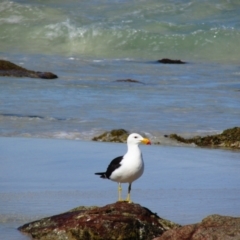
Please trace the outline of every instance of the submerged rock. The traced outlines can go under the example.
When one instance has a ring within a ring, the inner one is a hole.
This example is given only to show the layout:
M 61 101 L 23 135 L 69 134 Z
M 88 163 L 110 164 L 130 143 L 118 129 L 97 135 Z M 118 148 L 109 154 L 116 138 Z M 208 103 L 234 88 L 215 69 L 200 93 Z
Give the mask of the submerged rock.
M 172 229 L 166 232 L 161 236 L 153 239 L 156 240 L 176 240 L 180 239 L 193 240 L 205 240 L 209 239 L 220 240 L 240 240 L 240 218 L 236 218 L 232 217 L 216 215 L 211 215 L 203 219 L 201 223 L 183 226 L 179 228 Z
M 53 79 L 58 78 L 58 76 L 50 72 L 37 72 L 29 70 L 28 70 L 17 65 L 8 61 L 2 60 L 0 60 L 0 76 L 20 77 L 22 77 L 38 78 L 47 79 Z
M 48 239 L 55 240 L 65 239 L 72 240 L 106 240 L 110 239 L 129 240 L 151 240 L 155 237 L 162 235 L 165 231 L 181 226 L 172 222 L 159 217 L 148 209 L 136 204 L 124 202 L 119 202 L 107 205 L 103 207 L 95 207 L 91 209 L 87 209 L 77 208 L 69 212 L 46 218 L 23 225 L 19 229 L 21 232 L 29 234 L 33 239 L 44 240 Z
M 168 64 L 184 64 L 187 63 L 180 60 L 174 60 L 166 58 L 162 58 L 164 59 L 158 60 L 159 63 Z
M 92 140 L 94 141 L 111 142 L 117 142 L 121 143 L 126 142 L 127 138 L 129 134 L 129 132 L 123 129 L 116 129 L 114 130 L 113 130 L 105 132 L 102 134 L 93 138 Z
M 118 79 L 120 80 L 116 80 L 116 82 L 124 82 L 137 83 L 144 84 L 144 83 L 137 80 L 131 79 Z
M 240 127 L 236 127 L 229 129 L 225 130 L 220 134 L 202 137 L 198 136 L 191 138 L 186 139 L 176 134 L 172 134 L 168 136 L 172 139 L 178 140 L 177 141 L 189 144 L 193 143 L 197 145 L 197 146 L 206 147 L 221 147 L 235 149 L 240 149 Z

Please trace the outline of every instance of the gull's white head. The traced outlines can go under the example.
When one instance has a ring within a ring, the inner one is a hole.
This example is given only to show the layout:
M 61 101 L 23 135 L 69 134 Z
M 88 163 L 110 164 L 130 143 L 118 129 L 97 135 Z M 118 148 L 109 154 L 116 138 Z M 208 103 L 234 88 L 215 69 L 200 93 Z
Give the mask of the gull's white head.
M 143 143 L 149 145 L 151 144 L 150 140 L 146 138 L 143 138 L 140 134 L 134 133 L 133 133 L 129 135 L 127 139 L 127 143 L 129 146 L 129 144 L 133 145 L 131 144 L 138 145 L 139 143 Z

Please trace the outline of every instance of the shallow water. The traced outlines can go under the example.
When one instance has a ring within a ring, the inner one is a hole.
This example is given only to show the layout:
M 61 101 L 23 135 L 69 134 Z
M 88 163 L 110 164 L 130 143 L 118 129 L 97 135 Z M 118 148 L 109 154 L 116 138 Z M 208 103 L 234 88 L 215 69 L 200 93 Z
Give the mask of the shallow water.
M 0 171 L 1 180 L 0 185 L 0 211 L 1 217 L 0 230 L 0 236 L 6 239 L 26 239 L 17 232 L 16 228 L 24 223 L 55 214 L 60 213 L 81 205 L 89 206 L 94 205 L 102 206 L 117 201 L 117 184 L 108 180 L 101 179 L 94 175 L 94 172 L 105 170 L 110 160 L 117 156 L 122 155 L 126 150 L 125 144 L 102 143 L 62 140 L 15 138 L 0 138 L 0 146 L 1 150 L 0 163 L 2 167 Z M 160 216 L 178 223 L 183 224 L 198 222 L 208 215 L 215 213 L 225 215 L 240 216 L 240 198 L 239 177 L 240 157 L 238 152 L 219 150 L 210 150 L 195 148 L 156 146 L 141 146 L 146 166 L 144 174 L 140 179 L 133 183 L 132 194 L 133 201 L 149 208 Z M 126 196 L 127 185 L 123 184 L 123 195 Z
M 1 78 L 0 99 L 0 116 L 1 124 L 0 135 L 5 136 L 57 138 L 91 140 L 95 136 L 107 130 L 123 128 L 131 132 L 141 132 L 146 134 L 156 141 L 165 142 L 164 134 L 177 133 L 187 136 L 212 134 L 219 133 L 223 130 L 239 125 L 240 109 L 239 86 L 238 66 L 211 64 L 191 64 L 178 66 L 160 65 L 150 62 L 137 62 L 124 60 L 114 61 L 105 60 L 98 62 L 79 60 L 72 60 L 61 58 L 57 60 L 65 64 L 60 73 L 60 79 L 52 81 L 33 79 Z M 132 83 L 116 82 L 117 79 L 136 79 L 142 83 Z M 74 68 L 72 72 L 68 72 L 68 68 Z

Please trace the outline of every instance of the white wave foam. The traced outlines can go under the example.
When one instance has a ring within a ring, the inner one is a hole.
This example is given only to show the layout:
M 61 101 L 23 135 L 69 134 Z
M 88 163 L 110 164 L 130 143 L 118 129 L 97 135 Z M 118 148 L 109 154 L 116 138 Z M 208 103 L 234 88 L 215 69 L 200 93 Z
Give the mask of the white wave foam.
M 115 7 L 101 8 L 97 13 L 95 8 L 103 4 L 100 0 L 94 7 L 90 7 L 82 2 L 71 2 L 72 8 L 55 8 L 50 5 L 35 5 L 27 1 L 23 4 L 7 1 L 3 1 L 0 5 L 0 10 L 1 16 L 0 20 L 1 26 L 5 34 L 2 39 L 10 38 L 10 41 L 0 41 L 2 48 L 10 52 L 13 46 L 17 46 L 24 51 L 31 51 L 47 53 L 73 54 L 97 55 L 103 57 L 138 57 L 142 56 L 154 58 L 158 56 L 160 51 L 162 55 L 168 55 L 195 56 L 199 57 L 206 56 L 211 59 L 231 58 L 238 59 L 239 51 L 236 51 L 238 44 L 240 38 L 236 23 L 237 22 L 235 5 L 230 3 L 225 4 L 205 3 L 162 3 L 160 4 L 156 1 L 146 2 L 132 6 L 131 1 L 123 6 Z M 218 16 L 213 22 L 209 20 L 209 16 Z M 13 29 L 10 25 L 16 25 L 19 27 Z M 83 14 L 79 9 L 87 9 Z M 54 6 L 61 4 L 56 1 Z M 172 13 L 172 18 L 168 16 Z M 189 16 L 190 20 L 186 22 Z M 219 49 L 223 51 L 216 51 Z
M 61 131 L 49 132 L 45 132 L 34 134 L 29 134 L 25 133 L 24 136 L 30 137 L 45 138 L 62 139 L 71 140 L 83 140 L 88 141 L 92 140 L 93 137 L 100 135 L 100 133 L 103 133 L 104 131 L 97 129 L 93 129 L 89 131 Z M 23 134 L 20 135 L 23 136 Z

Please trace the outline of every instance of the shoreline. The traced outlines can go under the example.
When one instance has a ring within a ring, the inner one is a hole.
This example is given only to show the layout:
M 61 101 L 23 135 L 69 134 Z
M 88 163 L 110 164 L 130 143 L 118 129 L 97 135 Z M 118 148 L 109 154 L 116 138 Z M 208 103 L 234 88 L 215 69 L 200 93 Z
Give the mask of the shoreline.
M 221 131 L 217 134 L 197 134 L 193 135 L 185 134 L 175 134 L 177 133 L 166 134 L 156 137 L 149 133 L 139 132 L 144 136 L 150 138 L 153 145 L 158 146 L 186 147 L 193 148 L 214 149 L 218 149 L 234 151 L 240 151 L 240 127 L 233 127 Z M 92 136 L 90 139 L 86 139 L 85 135 L 81 137 L 81 133 L 74 133 L 78 136 L 75 138 L 68 137 L 67 133 L 63 134 L 59 136 L 52 137 L 42 136 L 33 136 L 25 134 L 18 136 L 0 136 L 0 138 L 38 139 L 67 140 L 73 141 L 94 142 L 117 143 L 125 143 L 127 137 L 131 132 L 124 129 L 114 129 L 110 131 L 105 131 L 97 135 Z

